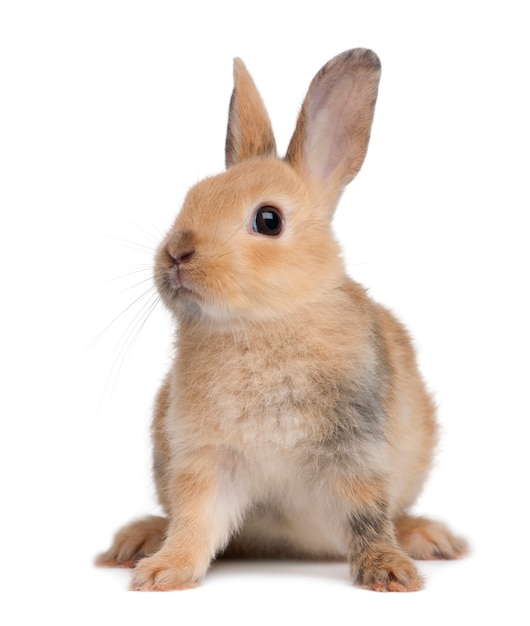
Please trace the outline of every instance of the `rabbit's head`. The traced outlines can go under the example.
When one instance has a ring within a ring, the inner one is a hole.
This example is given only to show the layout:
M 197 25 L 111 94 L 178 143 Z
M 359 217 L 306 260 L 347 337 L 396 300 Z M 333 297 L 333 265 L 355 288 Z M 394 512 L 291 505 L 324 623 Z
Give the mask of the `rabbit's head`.
M 270 320 L 309 305 L 317 306 L 345 277 L 339 247 L 332 233 L 331 220 L 342 191 L 360 169 L 366 153 L 379 81 L 380 63 L 372 51 L 356 49 L 337 56 L 322 68 L 311 83 L 284 160 L 279 159 L 269 118 L 257 89 L 242 62 L 236 58 L 234 66 L 234 89 L 231 100 L 226 145 L 226 172 L 203 180 L 189 191 L 181 211 L 157 253 L 155 271 L 156 282 L 165 304 L 178 316 L 195 319 L 224 320 Z

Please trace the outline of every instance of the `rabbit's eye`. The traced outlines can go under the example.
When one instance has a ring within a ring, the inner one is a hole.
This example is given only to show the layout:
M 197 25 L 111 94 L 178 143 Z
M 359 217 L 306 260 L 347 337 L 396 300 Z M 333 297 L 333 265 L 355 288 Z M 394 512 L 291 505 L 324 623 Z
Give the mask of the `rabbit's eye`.
M 279 235 L 282 230 L 283 224 L 282 216 L 279 210 L 271 206 L 261 206 L 256 212 L 254 220 L 253 229 L 254 231 L 265 235 L 274 236 Z

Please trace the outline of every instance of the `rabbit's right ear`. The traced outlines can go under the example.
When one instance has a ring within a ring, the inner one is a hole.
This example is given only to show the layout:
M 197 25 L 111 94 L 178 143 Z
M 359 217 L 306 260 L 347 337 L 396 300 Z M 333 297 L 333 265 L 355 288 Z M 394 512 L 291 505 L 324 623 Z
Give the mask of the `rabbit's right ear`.
M 376 54 L 367 49 L 354 49 L 339 55 L 327 63 L 313 79 L 305 99 L 285 158 L 314 189 L 320 191 L 323 203 L 333 211 L 345 185 L 349 183 L 358 172 L 366 155 L 377 94 L 380 72 L 380 63 Z
M 252 78 L 241 59 L 234 58 L 234 87 L 230 103 L 225 151 L 226 167 L 228 168 L 246 159 L 258 156 L 261 157 L 276 156 L 276 144 L 269 117 L 261 97 Z

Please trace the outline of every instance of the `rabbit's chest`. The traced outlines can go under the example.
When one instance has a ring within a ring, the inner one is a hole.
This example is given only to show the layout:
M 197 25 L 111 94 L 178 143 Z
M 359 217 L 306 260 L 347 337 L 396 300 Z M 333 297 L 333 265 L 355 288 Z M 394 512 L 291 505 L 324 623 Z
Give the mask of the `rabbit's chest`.
M 182 364 L 178 392 L 180 412 L 185 421 L 191 420 L 192 430 L 217 442 L 223 441 L 232 445 L 251 445 L 271 443 L 292 447 L 304 439 L 313 438 L 324 425 L 323 415 L 328 415 L 333 401 L 334 375 L 330 368 L 317 361 L 312 351 L 297 349 L 291 345 L 283 349 L 280 345 L 274 350 L 256 350 L 244 345 L 233 345 L 222 350 L 203 350 L 202 354 L 194 354 L 194 363 Z

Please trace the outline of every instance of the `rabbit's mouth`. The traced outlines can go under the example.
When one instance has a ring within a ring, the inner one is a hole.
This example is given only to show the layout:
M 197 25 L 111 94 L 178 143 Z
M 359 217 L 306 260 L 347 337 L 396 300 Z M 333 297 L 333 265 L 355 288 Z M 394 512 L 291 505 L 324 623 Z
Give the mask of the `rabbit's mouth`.
M 191 287 L 189 278 L 185 277 L 184 272 L 179 271 L 176 266 L 170 270 L 156 273 L 156 281 L 159 292 L 165 302 L 170 308 L 180 300 L 189 298 L 195 300 L 197 299 L 197 292 Z
M 175 298 L 179 299 L 182 298 L 190 298 L 197 299 L 198 293 L 188 285 L 189 281 L 184 282 L 181 280 L 179 281 L 171 280 L 171 288 L 173 292 Z

